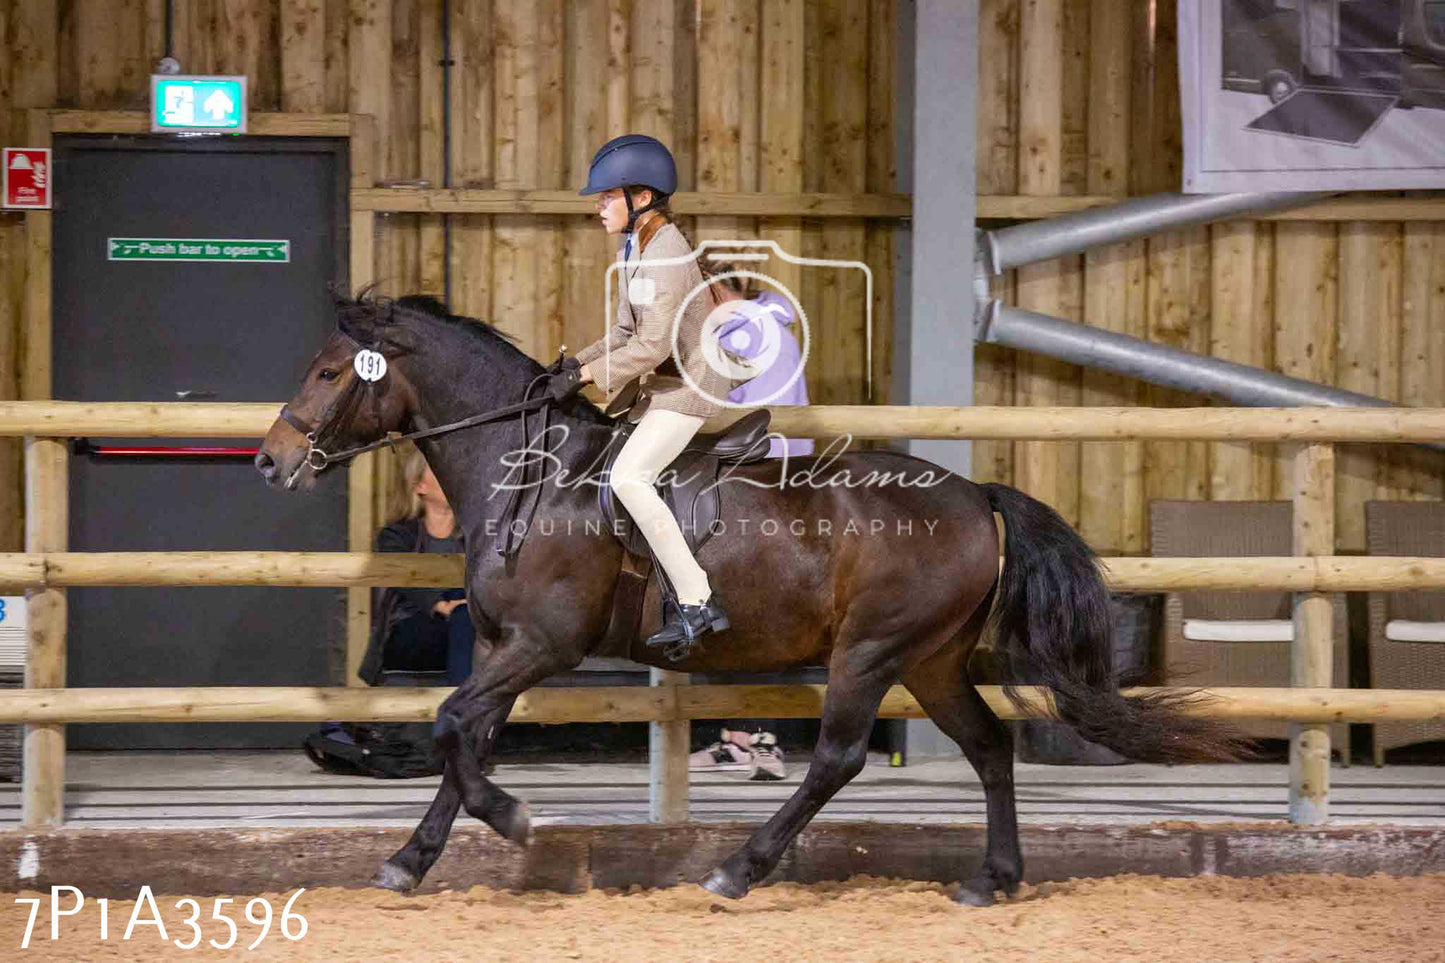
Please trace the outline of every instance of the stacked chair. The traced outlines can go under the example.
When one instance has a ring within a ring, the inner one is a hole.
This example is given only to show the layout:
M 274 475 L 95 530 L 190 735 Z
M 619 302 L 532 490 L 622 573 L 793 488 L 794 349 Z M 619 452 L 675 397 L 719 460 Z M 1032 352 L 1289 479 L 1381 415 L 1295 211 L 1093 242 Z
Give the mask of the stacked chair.
M 1386 689 L 1445 689 L 1445 590 L 1408 590 L 1368 594 L 1368 638 L 1371 686 Z M 1395 502 L 1373 501 L 1366 504 L 1368 554 L 1387 556 L 1445 556 L 1445 502 Z M 1386 750 L 1418 742 L 1445 739 L 1445 722 L 1376 723 L 1373 727 L 1373 755 L 1376 766 L 1383 766 Z
M 1279 591 L 1185 591 L 1166 594 L 1164 609 L 1163 661 L 1166 684 L 1205 687 L 1234 686 L 1284 687 L 1290 685 L 1290 642 L 1293 637 L 1291 593 Z M 1150 504 L 1151 555 L 1169 557 L 1287 556 L 1293 554 L 1292 505 L 1285 501 L 1208 502 L 1158 499 Z M 1333 595 L 1333 686 L 1349 687 L 1347 614 L 1344 595 Z M 1288 723 L 1250 720 L 1239 727 L 1255 738 L 1288 738 Z M 1349 760 L 1348 724 L 1332 726 L 1332 743 L 1346 766 Z

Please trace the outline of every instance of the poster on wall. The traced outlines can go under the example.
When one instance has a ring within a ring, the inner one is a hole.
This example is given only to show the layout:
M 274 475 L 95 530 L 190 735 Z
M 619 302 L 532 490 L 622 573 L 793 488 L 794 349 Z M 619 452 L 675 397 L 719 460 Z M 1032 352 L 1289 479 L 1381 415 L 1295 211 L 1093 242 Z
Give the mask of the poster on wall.
M 1188 193 L 1295 190 L 1373 190 L 1445 188 L 1445 0 L 1195 0 L 1179 4 L 1179 47 L 1184 146 L 1184 191 Z

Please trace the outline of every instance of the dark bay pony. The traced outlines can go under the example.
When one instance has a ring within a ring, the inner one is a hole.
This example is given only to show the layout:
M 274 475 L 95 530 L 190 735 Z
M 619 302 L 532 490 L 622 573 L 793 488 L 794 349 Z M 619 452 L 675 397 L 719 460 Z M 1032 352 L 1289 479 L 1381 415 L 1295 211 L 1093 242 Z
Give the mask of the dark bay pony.
M 1233 758 L 1239 743 L 1228 729 L 1182 712 L 1178 697 L 1121 697 L 1111 666 L 1109 597 L 1090 548 L 1053 510 L 1015 489 L 997 484 L 976 485 L 922 460 L 890 451 L 842 452 L 838 447 L 803 461 L 768 460 L 737 468 L 722 488 L 721 524 L 698 556 L 731 616 L 732 626 L 678 663 L 644 652 L 650 663 L 678 671 L 775 671 L 805 665 L 827 665 L 829 680 L 813 762 L 796 794 L 701 884 L 718 895 L 739 898 L 769 875 L 789 844 L 823 805 L 862 769 L 878 705 L 889 687 L 900 681 L 969 758 L 987 794 L 987 846 L 981 865 L 964 879 L 958 900 L 980 906 L 1017 889 L 1023 869 L 1016 824 L 1012 737 L 970 682 L 965 667 L 993 608 L 998 622 L 998 660 L 1010 678 L 1050 686 L 1061 716 L 1087 737 L 1138 761 L 1201 761 Z M 466 588 L 479 640 L 474 672 L 438 710 L 446 773 L 433 803 L 406 845 L 383 864 L 375 883 L 402 891 L 415 887 L 440 855 L 460 807 L 520 845 L 529 837 L 528 808 L 483 775 L 488 753 L 518 694 L 553 674 L 572 668 L 599 645 L 609 624 L 625 551 L 600 520 L 595 483 L 570 483 L 600 465 L 615 425 L 580 396 L 551 409 L 549 435 L 530 444 L 560 470 L 544 484 L 521 551 L 504 559 L 497 520 L 516 480 L 523 433 L 517 416 L 418 441 L 467 535 Z M 379 439 L 387 432 L 428 429 L 517 403 L 544 369 L 488 324 L 448 315 L 432 298 L 408 297 L 393 301 L 365 298 L 338 302 L 338 329 L 310 366 L 299 392 L 270 430 L 255 462 L 269 483 L 303 491 L 315 483 L 306 432 L 332 453 Z M 389 361 L 384 378 L 361 386 L 353 360 L 362 349 L 375 349 Z M 651 580 L 640 637 L 660 627 L 658 587 Z M 1000 576 L 995 510 L 1006 520 L 1006 563 Z

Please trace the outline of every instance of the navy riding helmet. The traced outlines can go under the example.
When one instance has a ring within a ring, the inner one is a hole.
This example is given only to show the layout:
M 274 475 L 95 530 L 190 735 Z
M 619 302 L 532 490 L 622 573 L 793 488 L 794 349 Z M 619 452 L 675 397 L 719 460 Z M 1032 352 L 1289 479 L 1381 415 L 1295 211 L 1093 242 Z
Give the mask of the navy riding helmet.
M 669 149 L 654 137 L 638 134 L 628 134 L 610 140 L 595 153 L 590 166 L 587 184 L 578 192 L 583 195 L 595 194 L 612 188 L 623 188 L 629 215 L 627 231 L 631 232 L 638 215 L 664 204 L 677 187 L 676 163 Z M 653 190 L 653 201 L 642 208 L 633 208 L 631 192 L 625 188 L 644 187 Z

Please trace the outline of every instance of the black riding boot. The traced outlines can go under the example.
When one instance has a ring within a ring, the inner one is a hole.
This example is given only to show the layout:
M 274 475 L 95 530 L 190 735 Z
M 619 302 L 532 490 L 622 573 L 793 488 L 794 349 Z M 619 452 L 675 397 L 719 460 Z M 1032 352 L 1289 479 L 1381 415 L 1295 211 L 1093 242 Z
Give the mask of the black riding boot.
M 702 605 L 676 603 L 670 598 L 665 606 L 665 618 L 663 627 L 645 641 L 648 646 L 667 646 L 667 656 L 674 661 L 684 658 L 695 644 L 708 632 L 720 632 L 730 628 L 730 623 L 727 614 L 722 608 L 714 592 Z

